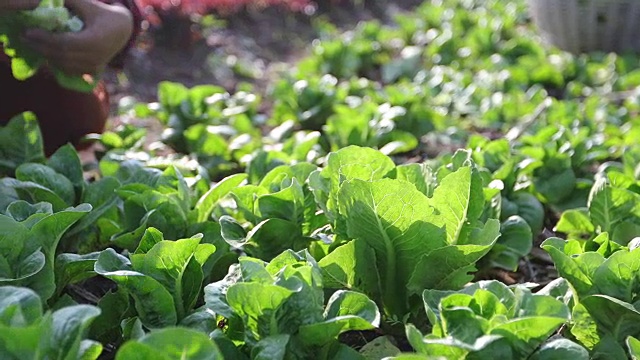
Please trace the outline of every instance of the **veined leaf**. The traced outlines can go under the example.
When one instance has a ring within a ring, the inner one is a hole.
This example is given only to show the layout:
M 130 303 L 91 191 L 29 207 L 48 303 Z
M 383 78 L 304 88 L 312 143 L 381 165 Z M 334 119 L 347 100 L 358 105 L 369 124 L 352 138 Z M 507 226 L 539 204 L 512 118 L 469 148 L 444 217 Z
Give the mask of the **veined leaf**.
M 340 214 L 347 227 L 349 237 L 365 241 L 375 252 L 382 285 L 386 284 L 383 300 L 393 313 L 400 314 L 406 311 L 407 283 L 415 271 L 419 261 L 433 250 L 447 246 L 443 230 L 431 223 L 433 209 L 429 205 L 428 198 L 409 183 L 399 180 L 385 179 L 371 182 L 356 179 L 346 182 L 341 188 L 338 195 Z M 371 259 L 360 259 L 360 261 L 371 261 Z
M 612 187 L 605 177 L 599 177 L 593 186 L 588 205 L 591 219 L 601 232 L 612 232 L 614 226 L 622 221 L 631 214 L 640 214 L 640 195 L 622 188 Z
M 630 355 L 631 355 L 632 360 L 636 360 L 640 359 L 640 340 L 636 339 L 635 337 L 629 336 L 626 340 L 626 344 Z
M 185 316 L 185 311 L 183 293 L 183 280 L 187 267 L 200 241 L 201 240 L 197 238 L 174 241 L 163 240 L 155 245 L 145 254 L 135 254 L 131 255 L 131 262 L 133 269 L 153 278 L 163 285 L 163 287 L 171 293 L 176 307 L 176 312 L 179 320 Z
M 430 202 L 437 211 L 437 216 L 433 216 L 433 223 L 438 226 L 443 226 L 446 230 L 448 244 L 452 245 L 461 244 L 466 244 L 472 227 L 479 217 L 483 209 L 484 203 L 484 199 L 481 180 L 476 171 L 472 167 L 466 166 L 443 178 L 439 186 L 435 189 L 434 194 Z
M 275 323 L 275 312 L 288 297 L 292 295 L 292 291 L 280 286 L 256 283 L 238 283 L 228 288 L 226 296 L 229 305 L 243 318 L 245 325 L 245 332 L 247 336 L 247 341 L 254 342 L 259 339 L 266 338 L 271 332 L 277 333 L 273 327 Z
M 197 212 L 197 222 L 207 221 L 211 215 L 215 207 L 220 200 L 234 189 L 242 184 L 247 178 L 247 174 L 236 174 L 224 179 L 218 183 L 199 199 L 195 207 L 195 211 Z
M 498 220 L 492 219 L 487 222 L 482 230 L 475 231 L 472 234 L 475 244 L 459 245 L 458 246 L 450 245 L 436 249 L 421 257 L 417 265 L 417 269 L 430 269 L 427 271 L 415 271 L 411 276 L 407 287 L 415 293 L 419 293 L 422 289 L 457 289 L 463 286 L 474 277 L 468 274 L 476 270 L 475 265 L 479 260 L 489 252 L 500 236 L 500 225 Z
M 392 160 L 378 151 L 370 148 L 354 146 L 349 146 L 334 152 L 330 153 L 327 159 L 327 165 L 320 171 L 313 172 L 310 176 L 309 183 L 318 204 L 325 212 L 331 221 L 337 216 L 338 208 L 338 194 L 340 186 L 343 182 L 355 179 L 367 181 L 372 181 L 384 178 L 395 166 Z
M 337 248 L 322 259 L 318 263 L 323 273 L 323 283 L 325 288 L 330 289 L 347 289 L 364 293 L 375 299 L 381 295 L 379 273 L 375 260 L 376 256 L 373 248 L 369 247 L 364 240 L 355 239 Z M 372 261 L 360 261 L 357 259 L 369 259 Z
M 588 350 L 572 341 L 564 338 L 559 338 L 545 343 L 528 359 L 533 360 L 542 360 L 563 359 L 582 360 L 586 360 L 590 359 Z
M 598 267 L 593 276 L 593 280 L 598 289 L 600 294 L 604 294 L 627 302 L 633 302 L 640 287 L 640 282 L 638 278 L 638 273 L 640 270 L 640 249 L 636 249 L 632 251 L 621 250 L 614 253 L 608 258 Z
M 153 278 L 132 270 L 131 265 L 128 259 L 118 254 L 112 249 L 107 249 L 100 254 L 94 268 L 95 273 L 115 281 L 118 285 L 123 287 L 130 293 L 134 300 L 136 309 L 141 320 L 146 327 L 153 329 L 176 325 L 178 319 L 174 300 L 171 293 L 161 285 L 162 284 Z
M 633 305 L 609 296 L 603 295 L 592 295 L 583 299 L 582 303 L 596 322 L 599 332 L 612 335 L 618 344 L 623 344 L 627 337 L 633 334 L 638 334 L 640 331 L 640 313 Z
M 207 335 L 197 331 L 185 328 L 175 327 L 168 327 L 148 334 L 137 340 L 133 340 L 124 344 L 118 352 L 116 356 L 116 360 L 140 360 L 144 359 L 173 360 L 219 360 L 223 359 L 222 355 L 216 345 Z

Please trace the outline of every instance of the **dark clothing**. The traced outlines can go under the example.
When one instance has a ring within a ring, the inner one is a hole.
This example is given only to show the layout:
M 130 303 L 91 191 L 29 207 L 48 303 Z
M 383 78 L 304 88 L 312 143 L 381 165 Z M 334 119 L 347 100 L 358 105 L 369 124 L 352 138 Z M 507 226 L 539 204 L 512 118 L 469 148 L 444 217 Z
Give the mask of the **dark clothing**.
M 48 71 L 42 70 L 26 81 L 19 81 L 13 78 L 9 59 L 0 48 L 0 125 L 6 125 L 11 118 L 26 111 L 32 111 L 38 119 L 43 136 L 46 156 L 50 155 L 63 145 L 71 143 L 78 149 L 85 147 L 78 143 L 85 134 L 103 132 L 109 113 L 109 97 L 104 82 L 100 82 L 93 93 L 81 93 L 62 88 Z M 134 0 L 102 0 L 106 3 L 123 3 L 132 13 L 135 21 L 133 34 L 127 47 L 111 61 L 110 66 L 117 69 L 122 68 L 126 54 L 139 34 L 142 15 Z

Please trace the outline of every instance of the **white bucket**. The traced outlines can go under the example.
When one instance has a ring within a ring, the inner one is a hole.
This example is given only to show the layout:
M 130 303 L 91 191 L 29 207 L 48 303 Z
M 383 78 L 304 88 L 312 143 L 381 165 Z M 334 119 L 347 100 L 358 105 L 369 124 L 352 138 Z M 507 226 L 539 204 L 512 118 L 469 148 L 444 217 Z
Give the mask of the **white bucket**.
M 548 43 L 561 49 L 575 54 L 589 52 L 640 52 L 640 0 L 527 0 L 532 19 L 543 37 Z

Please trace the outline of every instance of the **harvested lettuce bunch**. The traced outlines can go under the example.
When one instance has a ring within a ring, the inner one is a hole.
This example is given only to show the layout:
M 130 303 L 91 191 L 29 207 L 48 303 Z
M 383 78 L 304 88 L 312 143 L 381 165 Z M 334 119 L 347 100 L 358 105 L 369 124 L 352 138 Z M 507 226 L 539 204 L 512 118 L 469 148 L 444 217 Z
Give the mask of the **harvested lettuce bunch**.
M 33 76 L 45 62 L 43 58 L 23 44 L 19 37 L 26 29 L 38 28 L 52 32 L 76 32 L 81 31 L 84 25 L 81 19 L 73 15 L 64 5 L 64 0 L 42 0 L 38 7 L 32 10 L 13 12 L 0 16 L 0 41 L 6 54 L 10 57 L 13 76 L 19 80 L 25 80 Z M 58 69 L 52 67 L 52 71 L 60 85 L 69 89 L 86 92 L 92 91 L 96 84 L 97 80 L 89 80 L 79 76 L 68 76 Z
M 30 27 L 40 28 L 48 31 L 55 32 L 71 31 L 76 32 L 82 30 L 83 24 L 81 20 L 76 16 L 72 16 L 68 9 L 64 5 L 64 0 L 43 0 L 37 8 L 32 10 L 20 12 L 19 16 L 23 17 L 25 24 Z

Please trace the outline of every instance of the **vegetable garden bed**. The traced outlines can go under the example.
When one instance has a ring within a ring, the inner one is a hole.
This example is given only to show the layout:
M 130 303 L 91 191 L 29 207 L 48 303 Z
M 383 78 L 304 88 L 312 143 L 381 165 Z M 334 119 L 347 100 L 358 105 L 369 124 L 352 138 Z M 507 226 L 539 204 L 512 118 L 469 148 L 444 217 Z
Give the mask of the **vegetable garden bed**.
M 158 86 L 158 103 L 129 105 L 124 119 L 157 119 L 164 126 L 161 138 L 150 143 L 145 129 L 126 122 L 97 138 L 103 148 L 93 169 L 83 164 L 75 150 L 67 145 L 45 160 L 36 119 L 27 112 L 0 130 L 0 335 L 2 359 L 538 359 L 625 359 L 640 356 L 639 272 L 640 188 L 639 57 L 631 55 L 593 54 L 578 57 L 544 47 L 529 22 L 523 1 L 477 0 L 428 1 L 414 12 L 397 17 L 395 27 L 368 21 L 347 34 L 332 34 L 313 44 L 312 53 L 266 94 L 255 94 L 250 86 L 231 94 L 216 86 L 187 87 L 167 81 Z M 262 101 L 274 103 L 268 114 L 260 111 Z

